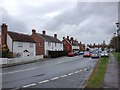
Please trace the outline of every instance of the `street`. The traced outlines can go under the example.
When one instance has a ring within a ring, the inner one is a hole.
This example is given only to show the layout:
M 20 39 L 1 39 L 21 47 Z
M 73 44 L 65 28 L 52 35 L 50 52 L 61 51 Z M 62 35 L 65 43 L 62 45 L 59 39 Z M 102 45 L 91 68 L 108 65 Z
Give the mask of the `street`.
M 68 57 L 64 56 L 66 57 L 52 58 L 49 60 L 45 60 L 43 61 L 26 64 L 11 67 L 3 68 L 2 71 L 2 76 L 3 82 L 2 80 L 3 88 L 82 88 L 83 85 L 85 81 L 88 77 L 98 60 L 99 59 L 83 58 L 82 56 Z

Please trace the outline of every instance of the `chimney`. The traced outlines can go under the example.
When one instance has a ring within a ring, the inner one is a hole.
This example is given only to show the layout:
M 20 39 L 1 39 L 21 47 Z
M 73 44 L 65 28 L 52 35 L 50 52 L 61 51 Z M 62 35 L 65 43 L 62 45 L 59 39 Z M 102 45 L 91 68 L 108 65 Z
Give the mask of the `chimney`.
M 73 37 L 71 37 L 72 42 L 73 41 Z
M 69 36 L 67 36 L 68 41 L 69 40 Z
M 65 37 L 62 38 L 65 39 Z
M 57 34 L 54 34 L 54 37 L 57 38 Z
M 3 23 L 1 26 L 1 41 L 2 45 L 7 44 L 7 31 L 8 27 L 7 29 L 8 25 L 7 27 L 6 23 Z
M 36 33 L 36 30 L 34 29 L 32 29 L 32 34 Z
M 42 31 L 42 34 L 46 35 L 46 31 L 44 31 L 46 30 Z

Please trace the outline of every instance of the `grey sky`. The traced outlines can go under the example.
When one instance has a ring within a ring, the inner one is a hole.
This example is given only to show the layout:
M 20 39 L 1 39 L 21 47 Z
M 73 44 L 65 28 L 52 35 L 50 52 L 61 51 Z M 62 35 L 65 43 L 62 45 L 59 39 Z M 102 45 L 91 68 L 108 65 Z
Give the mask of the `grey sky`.
M 115 24 L 118 20 L 118 10 L 117 1 L 115 2 L 82 2 L 77 0 L 71 1 L 64 1 L 54 0 L 47 2 L 49 1 L 43 0 L 1 0 L 2 6 L 0 11 L 2 11 L 2 22 L 6 22 L 8 24 L 9 28 L 9 30 L 14 31 L 31 34 L 31 31 L 33 28 L 37 30 L 37 32 L 41 33 L 43 31 L 41 30 L 46 30 L 48 35 L 52 35 L 55 33 L 57 33 L 60 40 L 62 40 L 62 36 L 63 37 L 68 35 L 73 37 L 79 41 L 80 41 L 86 44 L 95 43 L 102 43 L 103 40 L 105 40 L 107 44 L 116 30 L 116 28 Z

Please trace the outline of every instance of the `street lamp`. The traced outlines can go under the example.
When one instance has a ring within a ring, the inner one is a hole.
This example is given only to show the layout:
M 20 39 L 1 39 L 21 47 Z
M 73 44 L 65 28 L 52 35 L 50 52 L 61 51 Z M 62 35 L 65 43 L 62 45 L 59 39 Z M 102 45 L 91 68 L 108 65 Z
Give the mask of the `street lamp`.
M 119 40 L 120 28 L 120 23 L 118 23 L 120 22 L 116 23 L 117 29 L 117 46 L 118 56 L 118 60 L 119 58 Z

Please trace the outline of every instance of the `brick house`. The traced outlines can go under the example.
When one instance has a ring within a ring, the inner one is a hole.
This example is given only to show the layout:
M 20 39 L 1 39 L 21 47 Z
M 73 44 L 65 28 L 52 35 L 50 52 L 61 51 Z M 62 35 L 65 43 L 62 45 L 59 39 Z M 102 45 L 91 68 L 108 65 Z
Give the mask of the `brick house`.
M 80 41 L 79 46 L 79 50 L 81 51 L 85 51 L 85 44 L 82 44 Z
M 77 40 L 74 40 L 73 36 L 72 38 L 71 36 L 70 40 L 68 35 L 67 38 L 63 37 L 63 41 L 62 39 L 64 50 L 68 52 L 69 52 L 73 51 L 78 50 L 80 49 L 79 44 Z
M 53 36 L 46 35 L 46 31 L 42 31 L 42 34 L 38 33 L 37 34 L 35 29 L 32 30 L 32 36 L 31 34 L 32 38 L 36 41 L 36 54 L 39 55 L 48 55 L 48 51 L 63 51 L 63 45 L 61 41 L 57 38 L 57 34 L 53 34 L 55 35 Z
M 36 49 L 35 46 L 36 43 L 35 42 L 31 36 L 31 35 L 24 34 L 10 31 L 8 31 L 8 27 L 4 22 L 1 26 L 1 40 L 2 46 L 7 46 L 8 47 L 10 52 L 12 52 L 15 56 L 24 57 L 31 56 L 35 56 L 36 55 L 35 50 Z

